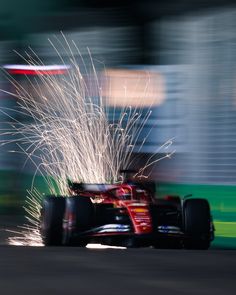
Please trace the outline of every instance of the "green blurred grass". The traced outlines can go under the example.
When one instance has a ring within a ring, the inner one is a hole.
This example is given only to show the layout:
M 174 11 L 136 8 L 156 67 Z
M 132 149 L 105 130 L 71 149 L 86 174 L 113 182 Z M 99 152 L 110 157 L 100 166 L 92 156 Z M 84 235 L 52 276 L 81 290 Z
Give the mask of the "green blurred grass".
M 228 222 L 218 221 L 214 221 L 214 223 L 218 238 L 219 237 L 232 238 L 236 238 L 236 222 Z

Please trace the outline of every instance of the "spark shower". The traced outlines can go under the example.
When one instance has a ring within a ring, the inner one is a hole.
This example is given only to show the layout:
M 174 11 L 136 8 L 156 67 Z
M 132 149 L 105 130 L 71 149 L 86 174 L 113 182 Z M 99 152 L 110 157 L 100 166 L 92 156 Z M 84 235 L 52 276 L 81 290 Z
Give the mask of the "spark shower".
M 68 179 L 78 182 L 93 183 L 115 183 L 123 181 L 120 169 L 131 168 L 135 159 L 132 155 L 140 152 L 147 138 L 148 133 L 137 148 L 139 137 L 152 112 L 151 105 L 143 111 L 141 107 L 128 105 L 118 110 L 113 106 L 108 106 L 104 93 L 103 84 L 96 70 L 95 63 L 88 49 L 89 64 L 84 62 L 79 49 L 73 40 L 69 40 L 62 34 L 61 39 L 57 38 L 49 42 L 63 67 L 63 72 L 55 74 L 46 71 L 44 61 L 31 49 L 22 56 L 23 62 L 27 64 L 27 69 L 33 77 L 25 76 L 27 87 L 16 79 L 15 76 L 6 72 L 8 79 L 16 91 L 12 92 L 2 91 L 16 97 L 18 105 L 17 112 L 31 120 L 25 123 L 15 120 L 11 125 L 11 131 L 6 131 L 2 134 L 12 134 L 12 139 L 1 143 L 5 144 L 15 142 L 21 153 L 26 154 L 27 160 L 35 164 L 35 174 L 41 174 L 44 178 L 52 195 L 68 195 Z M 26 212 L 27 224 L 19 228 L 18 236 L 9 239 L 9 244 L 20 245 L 41 245 L 40 228 L 40 217 L 41 201 L 43 197 L 42 193 L 36 190 L 32 180 L 32 185 L 29 189 L 25 208 Z M 148 177 L 147 169 L 162 159 L 171 156 L 174 151 L 168 152 L 173 140 L 169 140 L 157 149 L 155 154 L 151 155 L 143 167 L 138 170 L 135 176 L 137 178 Z M 60 53 L 61 49 L 68 54 L 66 58 Z M 149 77 L 147 72 L 147 81 L 143 94 L 149 82 Z M 0 110 L 7 115 L 7 109 Z M 161 151 L 163 156 L 157 157 Z M 140 102 L 146 98 L 140 97 Z

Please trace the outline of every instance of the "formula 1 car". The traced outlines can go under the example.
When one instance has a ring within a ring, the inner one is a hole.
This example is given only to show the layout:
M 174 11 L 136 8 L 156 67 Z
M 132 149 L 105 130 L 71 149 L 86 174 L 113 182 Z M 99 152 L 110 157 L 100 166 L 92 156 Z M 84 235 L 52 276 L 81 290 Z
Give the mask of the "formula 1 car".
M 168 196 L 163 199 L 156 199 L 153 192 L 148 183 L 133 183 L 126 182 L 121 184 L 96 184 L 70 183 L 69 187 L 71 194 L 69 197 L 57 196 L 48 196 L 44 198 L 42 206 L 41 217 L 41 233 L 43 242 L 45 246 L 62 245 L 75 245 L 83 247 L 90 242 L 98 242 L 109 245 L 130 247 L 149 246 L 160 248 L 208 249 L 212 240 L 214 239 L 214 227 L 210 211 L 209 202 L 205 199 L 186 197 L 182 199 L 178 196 Z

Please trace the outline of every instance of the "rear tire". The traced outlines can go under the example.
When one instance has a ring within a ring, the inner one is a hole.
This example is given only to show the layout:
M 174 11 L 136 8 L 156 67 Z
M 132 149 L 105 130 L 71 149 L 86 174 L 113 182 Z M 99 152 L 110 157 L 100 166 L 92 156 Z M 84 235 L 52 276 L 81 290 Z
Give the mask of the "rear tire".
M 68 220 L 69 223 L 64 233 L 63 241 L 65 245 L 74 245 L 82 247 L 86 246 L 88 242 L 88 238 L 82 233 L 92 228 L 94 224 L 94 218 L 95 216 L 94 207 L 89 197 L 74 196 L 66 198 L 66 211 L 69 216 L 73 216 L 72 221 Z M 81 237 L 80 235 L 81 232 Z
M 184 202 L 183 209 L 184 233 L 185 231 L 186 238 L 184 242 L 184 247 L 187 249 L 200 249 L 205 250 L 210 247 L 210 221 L 211 223 L 210 207 L 208 201 L 204 199 L 189 199 Z
M 45 246 L 55 246 L 62 245 L 63 228 L 62 226 L 65 209 L 65 197 L 47 196 L 43 201 L 42 207 L 41 220 L 41 234 L 43 242 Z

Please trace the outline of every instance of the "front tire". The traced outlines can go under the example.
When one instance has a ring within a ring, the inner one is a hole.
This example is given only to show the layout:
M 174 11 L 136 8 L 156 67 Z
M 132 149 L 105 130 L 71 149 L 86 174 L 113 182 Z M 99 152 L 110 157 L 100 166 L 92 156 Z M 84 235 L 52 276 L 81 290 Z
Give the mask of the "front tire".
M 62 245 L 63 228 L 62 224 L 65 210 L 65 197 L 48 196 L 44 198 L 42 206 L 41 221 L 41 234 L 43 242 L 45 246 L 57 246 Z
M 183 214 L 184 230 L 186 237 L 185 242 L 184 240 L 184 245 L 186 249 L 200 249 L 205 250 L 209 248 L 211 239 L 210 224 L 211 221 L 210 208 L 208 201 L 204 199 L 189 199 L 184 202 L 183 207 Z

